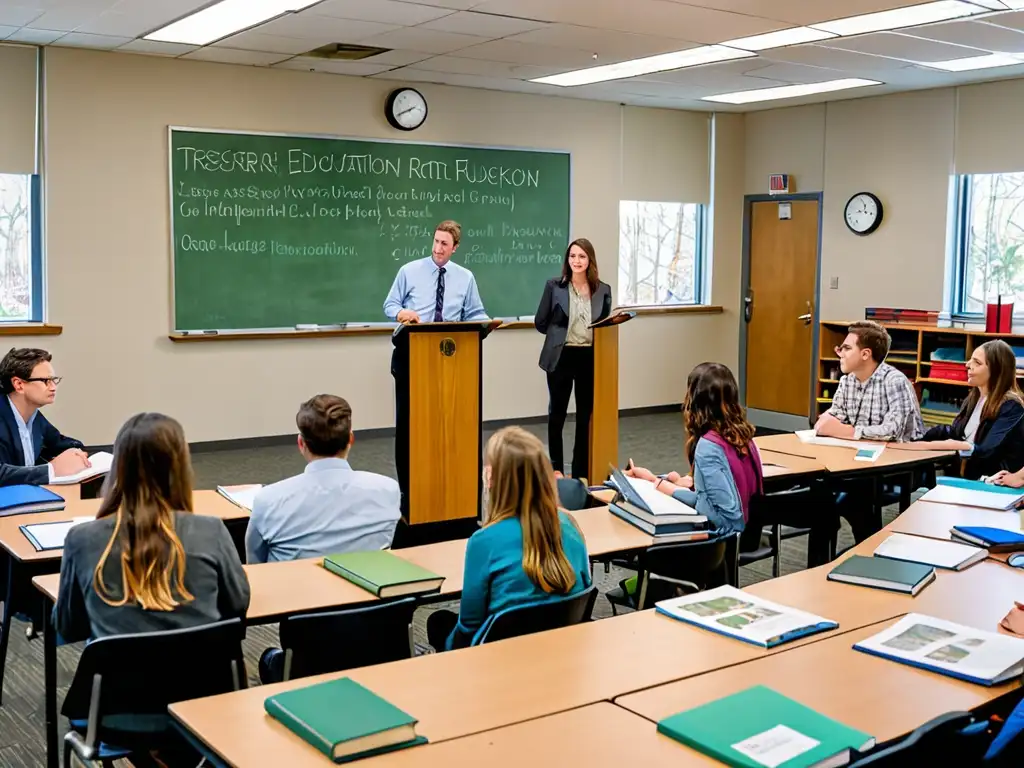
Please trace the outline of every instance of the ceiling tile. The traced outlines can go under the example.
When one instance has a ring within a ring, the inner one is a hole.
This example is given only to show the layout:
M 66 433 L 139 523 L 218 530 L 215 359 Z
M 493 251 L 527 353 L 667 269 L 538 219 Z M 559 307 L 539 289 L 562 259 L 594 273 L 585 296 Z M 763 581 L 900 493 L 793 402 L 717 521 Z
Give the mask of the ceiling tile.
M 835 69 L 845 72 L 849 75 L 860 76 L 877 79 L 879 73 L 906 65 L 904 63 L 890 58 L 824 47 L 811 44 L 776 49 L 760 52 L 760 58 L 771 61 L 788 62 Z
M 264 66 L 269 66 L 289 58 L 286 54 L 251 51 L 237 49 L 208 46 L 187 54 L 180 58 L 191 60 L 199 60 L 223 63 Z
M 618 31 L 669 37 L 703 43 L 715 43 L 732 38 L 754 35 L 777 30 L 789 26 L 783 22 L 660 0 L 631 0 L 627 2 L 612 0 L 562 0 L 556 3 L 545 0 L 488 0 L 474 10 L 602 28 Z
M 434 54 L 414 51 L 402 50 L 390 50 L 374 56 L 366 60 L 375 63 L 386 64 L 394 67 L 405 66 L 412 64 L 431 58 Z
M 504 37 L 534 30 L 547 26 L 547 22 L 468 11 L 454 13 L 421 25 L 421 28 L 463 34 L 469 34 L 492 38 Z
M 414 0 L 414 4 L 423 5 L 455 10 L 467 10 L 481 4 L 481 0 Z M 408 2 L 411 0 L 400 0 L 403 2 Z
M 112 7 L 115 3 L 111 0 L 107 0 L 98 3 L 93 0 L 76 0 L 46 11 L 32 22 L 37 28 L 72 31 L 79 27 L 95 20 L 106 10 Z
M 130 37 L 119 37 L 76 32 L 71 32 L 58 39 L 55 44 L 64 47 L 74 47 L 104 50 L 113 50 L 131 41 Z
M 403 28 L 363 40 L 363 44 L 398 49 L 414 50 L 438 54 L 448 53 L 485 42 L 489 39 L 484 37 L 441 32 L 415 27 L 417 28 Z
M 672 2 L 698 5 L 720 10 L 775 19 L 802 25 L 845 17 L 881 11 L 919 3 L 926 0 L 770 0 L 689 0 L 668 0 Z
M 13 41 L 39 45 L 49 45 L 68 33 L 63 31 L 38 29 L 23 27 L 8 38 L 8 41 Z
M 394 69 L 393 66 L 356 61 L 343 61 L 329 60 L 307 57 L 297 57 L 280 63 L 275 66 L 276 69 L 289 69 L 305 71 L 312 71 L 353 76 L 368 76 Z
M 402 26 L 415 26 L 453 13 L 453 9 L 391 0 L 326 0 L 297 15 L 308 15 L 327 16 L 345 19 L 371 21 Z
M 300 38 L 329 39 L 334 42 L 356 43 L 364 39 L 402 28 L 395 25 L 369 21 L 351 20 L 308 14 L 290 14 L 271 21 L 252 30 L 264 34 Z
M 9 36 L 14 33 L 18 31 L 18 27 L 8 26 L 0 26 L 0 40 L 5 40 Z
M 981 52 L 977 50 L 890 32 L 882 32 L 847 38 L 836 38 L 818 42 L 821 47 L 865 53 L 910 61 L 940 61 L 977 55 Z
M 1015 53 L 1024 52 L 1024 32 L 977 21 L 961 21 L 961 22 L 931 25 L 904 30 L 904 34 L 978 48 L 986 51 Z
M 775 63 L 756 60 L 748 63 L 748 68 L 742 73 L 746 77 L 757 81 L 770 80 L 790 84 L 822 82 L 843 77 L 844 73 L 832 69 L 789 63 Z M 761 87 L 760 83 L 755 83 L 748 87 Z
M 546 76 L 562 70 L 557 67 L 545 67 L 523 64 L 491 61 L 453 56 L 439 56 L 416 64 L 416 68 L 420 70 L 501 78 L 528 79 Z
M 20 5 L 7 6 L 0 3 L 0 24 L 17 27 L 25 26 L 34 22 L 37 18 L 43 14 L 43 10 L 34 6 Z
M 617 32 L 575 25 L 561 24 L 551 24 L 546 27 L 510 37 L 510 41 L 576 49 L 599 54 L 598 63 L 608 63 L 681 50 L 697 45 L 671 38 Z
M 168 56 L 179 56 L 198 49 L 198 46 L 140 39 L 136 39 L 124 45 L 117 49 L 118 51 L 151 55 Z
M 214 46 L 220 48 L 229 48 L 295 55 L 303 54 L 328 43 L 335 42 L 329 34 L 318 37 L 289 37 L 278 35 L 264 34 L 253 30 L 237 34 L 216 42 Z
M 458 55 L 465 57 L 513 63 L 570 68 L 581 68 L 595 65 L 592 54 L 582 50 L 517 42 L 507 39 L 489 41 L 460 51 Z
M 718 93 L 752 88 L 751 79 L 743 75 L 750 67 L 750 62 L 737 60 L 697 67 L 657 73 L 633 79 L 638 82 L 652 82 L 671 83 L 713 89 Z M 783 81 L 770 81 L 765 79 L 758 81 L 763 87 L 789 84 Z
M 1019 30 L 1024 30 L 1024 11 L 999 14 L 986 17 L 986 22 L 1007 28 Z

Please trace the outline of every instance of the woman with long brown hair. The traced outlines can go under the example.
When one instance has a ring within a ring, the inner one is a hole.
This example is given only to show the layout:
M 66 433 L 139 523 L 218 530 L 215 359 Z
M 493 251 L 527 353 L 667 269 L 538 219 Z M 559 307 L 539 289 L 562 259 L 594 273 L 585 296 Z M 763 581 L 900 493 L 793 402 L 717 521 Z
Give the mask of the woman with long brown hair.
M 576 411 L 575 418 L 575 436 L 571 469 L 572 478 L 585 478 L 588 472 L 589 427 L 593 404 L 594 373 L 593 330 L 588 326 L 609 316 L 612 306 L 611 287 L 599 279 L 595 249 L 589 240 L 580 238 L 573 241 L 566 250 L 560 276 L 547 281 L 534 319 L 536 329 L 546 335 L 538 364 L 546 372 L 549 395 L 548 422 L 548 441 L 550 457 L 555 470 L 565 472 L 562 434 L 570 397 L 575 386 Z
M 996 339 L 984 343 L 974 350 L 967 364 L 968 384 L 972 387 L 952 425 L 939 425 L 928 430 L 920 441 L 889 445 L 891 449 L 912 450 L 957 450 L 964 459 L 962 475 L 969 479 L 978 479 L 983 476 L 1007 475 L 1024 467 L 1024 402 L 1016 381 L 1017 363 L 1013 349 L 1004 341 Z M 1014 482 L 1011 476 L 1006 484 Z
M 499 613 L 512 607 L 543 602 L 579 592 L 591 586 L 590 566 L 584 537 L 570 517 L 559 510 L 554 474 L 541 442 L 537 437 L 518 427 L 507 427 L 493 434 L 486 447 L 484 477 L 488 498 L 485 525 L 470 537 L 466 549 L 462 595 L 458 615 L 448 611 L 436 611 L 428 617 L 427 630 L 429 643 L 439 651 L 470 645 Z
M 699 514 L 705 515 L 715 531 L 724 535 L 742 531 L 749 517 L 751 498 L 763 494 L 763 481 L 760 457 L 753 439 L 755 429 L 746 418 L 734 376 L 727 366 L 718 363 L 706 362 L 695 367 L 689 376 L 683 408 L 686 431 L 686 452 L 693 476 L 683 476 L 675 471 L 661 478 L 641 467 L 630 467 L 625 474 L 654 482 L 658 490 L 695 508 Z
M 244 615 L 249 603 L 249 585 L 231 537 L 221 519 L 192 514 L 192 470 L 185 436 L 178 421 L 157 413 L 143 413 L 130 418 L 117 433 L 113 450 L 113 466 L 96 520 L 73 527 L 65 539 L 58 599 L 54 609 L 55 628 L 63 639 L 70 642 L 104 636 L 182 628 Z

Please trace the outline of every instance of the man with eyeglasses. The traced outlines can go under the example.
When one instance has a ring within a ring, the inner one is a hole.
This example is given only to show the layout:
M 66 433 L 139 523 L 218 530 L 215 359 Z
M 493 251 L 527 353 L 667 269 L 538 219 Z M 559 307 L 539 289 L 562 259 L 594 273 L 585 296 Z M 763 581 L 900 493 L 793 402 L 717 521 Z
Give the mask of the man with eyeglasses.
M 41 349 L 12 348 L 0 362 L 0 386 L 8 401 L 6 408 L 0 402 L 0 485 L 26 484 L 39 485 L 51 482 L 57 477 L 72 475 L 91 465 L 81 442 L 61 434 L 38 410 L 53 402 L 61 377 L 55 375 L 51 353 Z

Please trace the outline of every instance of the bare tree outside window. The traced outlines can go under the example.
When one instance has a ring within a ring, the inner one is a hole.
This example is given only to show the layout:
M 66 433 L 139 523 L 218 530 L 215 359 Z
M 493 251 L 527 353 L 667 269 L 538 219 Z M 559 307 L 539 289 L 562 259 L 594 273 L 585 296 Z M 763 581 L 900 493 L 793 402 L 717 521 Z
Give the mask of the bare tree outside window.
M 619 306 L 635 306 L 692 304 L 697 302 L 697 267 L 700 256 L 700 220 L 702 206 L 698 204 L 637 201 L 620 201 L 619 278 Z
M 966 261 L 964 274 L 963 311 L 970 313 L 984 312 L 986 304 L 1001 296 L 1004 303 L 1015 302 L 1015 311 L 1024 310 L 1024 173 L 973 174 L 968 179 L 967 229 L 963 247 Z
M 32 242 L 30 177 L 25 175 L 0 174 L 0 320 L 26 320 L 30 318 L 31 308 L 31 264 Z

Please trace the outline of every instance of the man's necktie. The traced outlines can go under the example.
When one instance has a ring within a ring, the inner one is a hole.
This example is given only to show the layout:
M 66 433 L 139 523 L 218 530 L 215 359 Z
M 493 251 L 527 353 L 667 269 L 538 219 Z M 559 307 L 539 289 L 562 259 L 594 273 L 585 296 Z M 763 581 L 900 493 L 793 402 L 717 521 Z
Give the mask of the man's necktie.
M 441 267 L 438 274 L 435 307 L 433 319 L 434 322 L 443 322 L 443 317 L 444 295 L 445 287 L 444 276 L 447 268 Z

